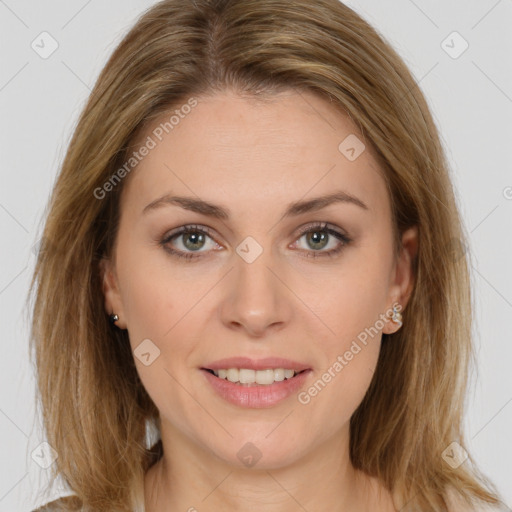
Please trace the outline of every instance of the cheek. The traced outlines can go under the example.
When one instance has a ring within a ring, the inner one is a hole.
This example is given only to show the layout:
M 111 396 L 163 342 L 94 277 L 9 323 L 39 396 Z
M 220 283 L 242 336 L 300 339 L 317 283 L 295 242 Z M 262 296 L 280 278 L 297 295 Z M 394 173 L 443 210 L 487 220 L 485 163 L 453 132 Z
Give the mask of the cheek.
M 345 320 L 341 319 L 337 325 L 338 335 L 323 341 L 323 346 L 317 345 L 317 353 L 323 352 L 322 359 L 324 363 L 315 373 L 314 378 L 298 397 L 298 401 L 304 409 L 310 422 L 321 425 L 325 436 L 332 434 L 344 424 L 348 422 L 363 399 L 369 387 L 375 371 L 379 356 L 381 340 L 381 326 L 369 321 L 370 316 L 365 309 L 364 313 L 355 311 L 355 315 Z
M 388 262 L 373 250 L 363 251 L 345 264 L 340 272 L 332 276 L 329 286 L 323 286 L 322 301 L 315 310 L 315 314 L 322 320 L 322 336 L 311 336 L 311 340 L 316 340 L 316 353 L 321 355 L 321 364 L 314 381 L 302 397 L 301 403 L 309 402 L 321 418 L 326 415 L 342 421 L 347 421 L 361 402 L 373 378 L 379 356 L 382 332 L 385 324 L 383 318 L 386 308 L 389 277 Z
M 384 326 L 381 315 L 386 312 L 389 289 L 389 269 L 383 261 L 375 261 L 374 257 L 365 258 L 361 256 L 350 265 L 344 265 L 342 271 L 329 277 L 328 285 L 322 287 L 322 294 L 321 301 L 315 309 L 315 313 L 324 325 L 323 344 L 326 352 L 332 357 L 349 349 L 352 340 L 359 339 L 364 341 L 365 335 L 369 330 L 368 338 L 377 337 L 376 333 L 381 331 Z
M 122 285 L 122 295 L 123 307 L 130 334 L 135 340 L 148 337 L 162 338 L 167 331 L 172 328 L 180 302 L 179 297 L 183 295 L 183 290 L 179 285 L 179 280 L 173 279 L 171 263 L 162 258 L 159 253 L 162 249 L 155 247 L 147 248 L 142 246 L 141 242 L 131 238 L 129 234 L 120 234 L 117 263 L 119 280 Z
M 202 295 L 194 288 L 179 286 L 180 279 L 168 267 L 164 267 L 156 258 L 151 259 L 145 251 L 132 250 L 118 263 L 118 274 L 123 283 L 123 304 L 127 322 L 130 342 L 138 374 L 145 389 L 160 411 L 175 411 L 175 423 L 180 424 L 183 431 L 188 430 L 193 422 L 187 415 L 191 402 L 188 394 L 183 391 L 179 383 L 184 382 L 188 369 L 186 365 L 189 355 L 195 346 L 188 331 L 191 307 Z
M 136 272 L 131 273 L 124 291 L 123 305 L 130 336 L 134 341 L 141 337 L 153 337 L 160 340 L 165 332 L 172 328 L 172 324 L 176 302 L 172 296 L 171 287 L 165 285 L 161 280 L 155 279 L 151 272 Z
M 128 251 L 126 243 L 123 252 L 120 245 L 120 257 L 118 261 L 118 274 L 122 287 L 122 296 L 124 312 L 128 328 L 130 342 L 141 379 L 151 394 L 153 382 L 166 382 L 175 383 L 169 375 L 186 371 L 182 363 L 195 348 L 193 326 L 198 303 L 207 290 L 208 284 L 200 281 L 187 283 L 183 278 L 177 265 L 156 254 L 159 249 L 142 249 L 133 244 Z M 141 351 L 150 353 L 151 364 L 147 366 L 137 357 Z M 154 389 L 156 394 L 161 386 Z

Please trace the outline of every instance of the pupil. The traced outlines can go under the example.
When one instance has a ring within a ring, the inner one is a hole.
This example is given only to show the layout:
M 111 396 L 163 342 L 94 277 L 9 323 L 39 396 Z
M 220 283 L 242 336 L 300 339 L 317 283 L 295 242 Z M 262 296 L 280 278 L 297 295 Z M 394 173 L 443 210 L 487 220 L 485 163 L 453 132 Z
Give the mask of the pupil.
M 315 231 L 310 234 L 310 238 L 313 242 L 313 244 L 320 244 L 326 240 L 327 236 L 327 234 L 325 233 Z
M 204 235 L 199 233 L 188 233 L 187 235 L 186 233 L 186 238 L 185 245 L 190 249 L 196 249 L 201 247 L 197 247 L 197 244 L 201 244 L 204 240 Z M 191 244 L 189 241 L 192 240 Z

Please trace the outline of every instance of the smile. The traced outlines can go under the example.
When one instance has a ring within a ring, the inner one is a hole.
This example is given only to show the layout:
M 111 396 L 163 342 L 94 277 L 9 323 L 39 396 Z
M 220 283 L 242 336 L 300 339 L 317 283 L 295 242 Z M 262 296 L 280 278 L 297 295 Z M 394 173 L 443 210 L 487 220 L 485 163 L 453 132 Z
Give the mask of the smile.
M 286 380 L 290 379 L 300 373 L 292 369 L 281 368 L 257 370 L 242 368 L 228 368 L 230 369 L 208 370 L 221 379 L 227 380 L 233 383 L 238 383 L 242 385 L 249 385 L 253 384 L 262 385 L 269 385 Z
M 202 368 L 201 371 L 214 392 L 225 401 L 238 407 L 251 408 L 268 408 L 273 407 L 299 392 L 312 370 L 308 369 L 297 372 L 293 370 L 280 368 L 274 369 L 256 370 L 241 368 L 234 368 L 214 370 Z

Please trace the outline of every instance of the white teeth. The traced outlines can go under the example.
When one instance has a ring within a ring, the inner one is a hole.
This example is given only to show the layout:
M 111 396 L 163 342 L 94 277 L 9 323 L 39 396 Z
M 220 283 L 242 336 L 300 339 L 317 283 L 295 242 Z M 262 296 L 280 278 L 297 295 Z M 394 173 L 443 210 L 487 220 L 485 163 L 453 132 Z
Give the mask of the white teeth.
M 285 370 L 283 369 L 275 369 L 274 372 L 274 381 L 278 381 L 277 382 L 285 380 Z
M 227 380 L 229 380 L 231 382 L 235 383 L 239 381 L 239 370 L 234 368 L 232 368 L 227 370 Z
M 258 384 L 263 385 L 267 385 L 271 384 L 275 381 L 274 370 L 273 369 L 269 369 L 265 370 L 255 371 L 255 382 Z
M 256 380 L 256 374 L 255 370 L 249 369 L 240 369 L 239 372 L 239 382 L 243 384 L 247 384 L 254 383 Z
M 213 370 L 213 372 L 218 378 L 225 379 L 233 383 L 248 384 L 271 385 L 275 382 L 280 382 L 293 377 L 298 373 L 291 369 L 282 369 L 284 368 L 259 370 L 230 368 L 231 369 L 225 369 Z

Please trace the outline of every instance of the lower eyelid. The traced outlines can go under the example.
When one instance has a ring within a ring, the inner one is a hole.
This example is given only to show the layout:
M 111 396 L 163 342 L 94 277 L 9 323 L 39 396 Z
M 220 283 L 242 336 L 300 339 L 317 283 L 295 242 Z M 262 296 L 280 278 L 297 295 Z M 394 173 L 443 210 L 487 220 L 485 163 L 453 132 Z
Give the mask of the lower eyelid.
M 334 229 L 330 228 L 326 222 L 320 224 L 309 226 L 296 236 L 294 243 L 295 244 L 304 236 L 316 230 L 326 232 L 332 237 L 338 240 L 339 244 L 337 248 L 331 249 L 327 251 L 317 251 L 305 249 L 299 249 L 300 252 L 306 253 L 306 257 L 323 257 L 334 256 L 340 252 L 353 241 L 349 236 Z M 212 242 L 218 246 L 220 245 L 215 239 L 207 228 L 200 226 L 187 225 L 177 231 L 163 237 L 160 242 L 164 249 L 172 255 L 177 257 L 190 259 L 199 257 L 203 254 L 207 254 L 211 251 L 205 250 L 193 251 L 189 252 L 168 247 L 168 245 L 172 240 L 188 233 L 201 233 L 208 237 Z
M 185 251 L 181 249 L 177 249 L 170 245 L 171 242 L 190 232 L 197 232 L 203 234 L 208 237 L 211 241 L 211 243 L 217 246 L 219 245 L 211 235 L 204 231 L 200 229 L 185 231 L 174 233 L 168 236 L 165 236 L 160 242 L 164 249 L 172 255 L 179 257 L 191 258 L 198 257 L 204 254 L 206 254 L 215 249 L 210 249 L 210 250 L 202 248 L 196 251 Z
M 310 258 L 323 258 L 334 257 L 341 253 L 350 243 L 352 241 L 346 236 L 335 232 L 333 233 L 329 232 L 329 235 L 337 240 L 338 244 L 334 248 L 327 250 L 318 250 L 316 251 L 312 249 L 299 249 L 299 252 L 303 253 L 303 257 Z M 305 233 L 298 238 L 298 240 L 303 236 L 308 233 Z M 296 244 L 297 242 L 293 242 Z

